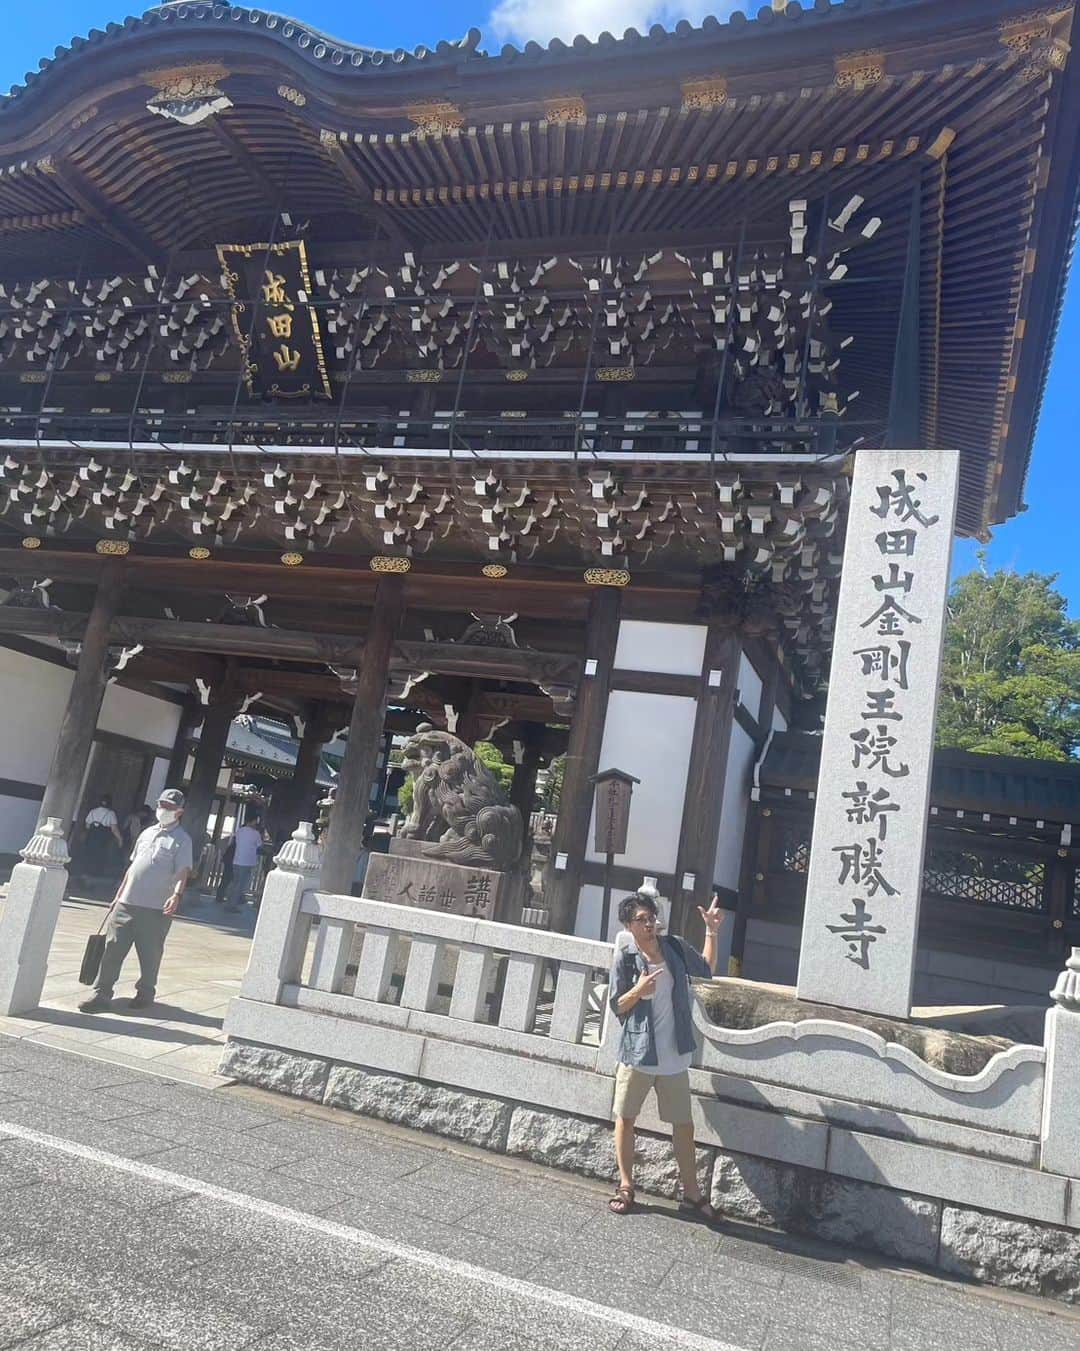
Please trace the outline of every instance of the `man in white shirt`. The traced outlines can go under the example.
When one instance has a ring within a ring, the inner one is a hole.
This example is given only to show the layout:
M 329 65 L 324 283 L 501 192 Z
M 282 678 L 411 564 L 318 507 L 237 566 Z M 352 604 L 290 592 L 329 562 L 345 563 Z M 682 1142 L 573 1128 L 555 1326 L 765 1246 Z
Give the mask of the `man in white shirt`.
M 233 838 L 233 869 L 226 907 L 227 912 L 237 913 L 243 908 L 253 872 L 258 862 L 258 852 L 264 840 L 260 817 L 253 815 L 236 829 Z
M 179 825 L 186 804 L 181 791 L 167 788 L 159 797 L 155 824 L 140 834 L 118 891 L 106 929 L 106 943 L 93 996 L 78 1005 L 83 1012 L 97 1012 L 112 1008 L 114 987 L 124 960 L 134 943 L 141 968 L 135 996 L 126 1006 L 136 1011 L 153 1005 L 164 943 L 193 865 L 191 836 Z

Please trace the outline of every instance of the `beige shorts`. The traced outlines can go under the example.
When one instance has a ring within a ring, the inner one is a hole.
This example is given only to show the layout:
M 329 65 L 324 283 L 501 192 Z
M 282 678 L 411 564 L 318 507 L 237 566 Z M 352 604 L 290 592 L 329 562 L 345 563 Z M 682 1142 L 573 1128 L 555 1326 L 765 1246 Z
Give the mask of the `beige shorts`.
M 633 1120 L 638 1116 L 650 1090 L 655 1089 L 659 1118 L 672 1126 L 692 1122 L 691 1100 L 688 1070 L 671 1075 L 657 1075 L 619 1063 L 616 1071 L 613 1116 Z

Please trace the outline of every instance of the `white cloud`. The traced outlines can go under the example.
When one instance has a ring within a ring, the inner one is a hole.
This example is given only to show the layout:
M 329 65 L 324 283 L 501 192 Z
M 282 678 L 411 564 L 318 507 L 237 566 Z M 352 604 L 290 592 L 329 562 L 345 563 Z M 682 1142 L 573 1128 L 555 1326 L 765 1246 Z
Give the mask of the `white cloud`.
M 631 26 L 643 33 L 658 22 L 668 29 L 684 17 L 697 25 L 706 14 L 715 14 L 721 21 L 745 6 L 737 0 L 586 0 L 499 0 L 490 16 L 488 26 L 496 39 L 521 44 L 531 40 L 545 44 L 555 36 L 569 44 L 579 33 L 593 40 L 604 30 L 619 38 Z

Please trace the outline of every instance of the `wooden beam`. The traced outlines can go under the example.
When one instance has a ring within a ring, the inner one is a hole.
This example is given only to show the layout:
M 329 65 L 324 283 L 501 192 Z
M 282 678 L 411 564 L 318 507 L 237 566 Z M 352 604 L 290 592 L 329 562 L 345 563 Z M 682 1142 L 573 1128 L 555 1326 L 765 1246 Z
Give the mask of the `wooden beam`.
M 334 133 L 325 130 L 321 135 L 322 145 L 353 195 L 361 203 L 364 213 L 372 217 L 386 233 L 391 241 L 400 246 L 411 247 L 413 243 L 411 236 L 401 228 L 391 211 L 382 204 L 375 201 L 374 194 L 364 178 L 352 163 L 340 141 Z
M 282 189 L 269 178 L 255 158 L 236 134 L 223 121 L 219 114 L 206 120 L 200 125 L 213 136 L 226 153 L 241 170 L 270 205 L 277 206 L 282 199 Z
M 48 159 L 48 172 L 55 177 L 59 185 L 75 204 L 90 217 L 99 228 L 129 249 L 145 263 L 159 263 L 168 251 L 128 217 L 120 206 L 109 200 L 91 180 L 68 159 L 61 156 L 53 156 Z
M 175 650 L 185 654 L 214 653 L 232 657 L 254 657 L 356 668 L 361 665 L 366 643 L 352 635 L 124 616 L 112 618 L 109 641 L 154 650 Z M 445 643 L 397 641 L 389 657 L 391 669 L 531 684 L 553 692 L 557 699 L 570 700 L 580 677 L 581 659 L 568 654 Z M 85 626 L 87 616 L 57 609 L 35 610 L 0 606 L 0 632 L 32 636 L 58 636 L 77 639 Z

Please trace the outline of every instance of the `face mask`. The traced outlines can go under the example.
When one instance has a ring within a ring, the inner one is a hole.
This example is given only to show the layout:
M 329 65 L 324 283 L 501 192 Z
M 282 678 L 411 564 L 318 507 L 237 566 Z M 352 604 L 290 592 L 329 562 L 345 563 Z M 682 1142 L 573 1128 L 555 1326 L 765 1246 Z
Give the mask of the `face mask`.
M 156 810 L 156 817 L 158 822 L 165 826 L 169 826 L 175 823 L 179 818 L 180 812 L 159 807 Z

